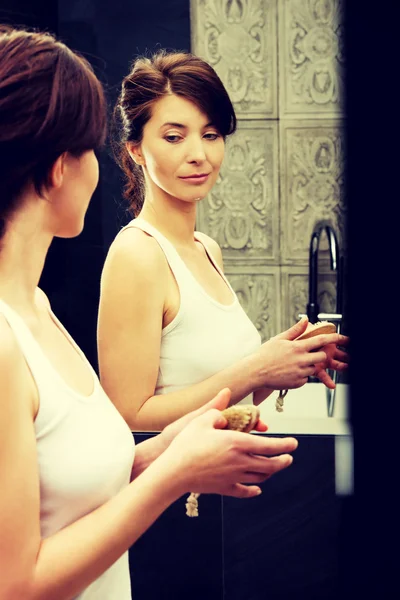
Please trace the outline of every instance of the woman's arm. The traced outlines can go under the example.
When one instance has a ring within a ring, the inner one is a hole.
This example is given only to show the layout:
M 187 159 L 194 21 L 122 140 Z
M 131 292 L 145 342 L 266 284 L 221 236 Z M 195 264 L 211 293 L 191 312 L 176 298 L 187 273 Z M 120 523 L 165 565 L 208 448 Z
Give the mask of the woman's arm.
M 293 451 L 297 445 L 294 439 L 276 439 L 215 430 L 223 425 L 220 411 L 209 411 L 190 423 L 191 430 L 181 432 L 165 452 L 155 460 L 134 481 L 106 503 L 48 538 L 41 539 L 39 518 L 40 510 L 39 478 L 36 454 L 36 442 L 33 423 L 36 390 L 25 362 L 12 334 L 4 320 L 0 318 L 0 388 L 2 392 L 0 407 L 0 478 L 3 483 L 0 498 L 0 597 L 4 600 L 20 598 L 27 600 L 71 600 L 110 567 L 143 533 L 168 506 L 183 494 L 195 489 L 203 493 L 222 493 L 240 497 L 251 497 L 257 493 L 257 486 L 244 487 L 240 482 L 260 483 L 276 472 L 290 465 L 292 459 L 285 454 L 278 456 L 269 456 Z
M 136 444 L 135 449 L 135 456 L 130 479 L 132 481 L 140 475 L 145 470 L 160 456 L 167 446 L 161 437 L 162 434 L 157 434 L 148 439 Z
M 258 406 L 272 394 L 275 390 L 273 389 L 264 387 L 259 389 L 254 392 L 253 402 L 255 406 Z

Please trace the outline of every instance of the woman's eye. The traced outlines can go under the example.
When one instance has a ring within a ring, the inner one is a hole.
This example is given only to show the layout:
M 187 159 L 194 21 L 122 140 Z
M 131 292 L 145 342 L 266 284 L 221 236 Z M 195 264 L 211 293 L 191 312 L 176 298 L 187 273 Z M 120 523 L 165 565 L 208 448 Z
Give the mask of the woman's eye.
M 182 139 L 181 136 L 170 134 L 172 135 L 167 135 L 163 138 L 167 141 L 171 143 L 175 143 Z
M 218 133 L 210 133 L 212 132 L 205 134 L 204 137 L 209 140 L 215 140 L 220 137 Z

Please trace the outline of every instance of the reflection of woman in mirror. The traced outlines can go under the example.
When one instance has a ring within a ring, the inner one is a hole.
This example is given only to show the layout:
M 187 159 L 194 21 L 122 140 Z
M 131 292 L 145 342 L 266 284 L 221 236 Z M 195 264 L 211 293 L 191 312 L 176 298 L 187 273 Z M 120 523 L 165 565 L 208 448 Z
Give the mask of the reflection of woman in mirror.
M 82 231 L 86 210 L 98 181 L 98 164 L 94 151 L 105 140 L 106 114 L 102 87 L 86 61 L 47 34 L 31 33 L 0 26 L 0 265 L 0 479 L 3 487 L 0 496 L 0 595 L 1 599 L 36 598 L 102 600 L 131 600 L 127 550 L 171 503 L 192 490 L 248 498 L 260 493 L 259 483 L 291 464 L 291 457 L 284 453 L 293 451 L 298 443 L 291 438 L 275 439 L 220 429 L 228 423 L 218 410 L 227 407 L 230 390 L 223 391 L 205 406 L 168 426 L 162 433 L 135 446 L 128 426 L 102 389 L 93 369 L 51 310 L 45 294 L 37 287 L 52 237 L 74 237 Z M 256 430 L 265 431 L 265 424 L 258 422 Z
M 328 344 L 345 344 L 345 338 L 339 335 L 319 336 L 305 342 L 293 342 L 307 327 L 306 319 L 262 345 L 260 335 L 245 313 L 223 273 L 221 250 L 215 241 L 195 230 L 197 203 L 204 198 L 216 182 L 224 155 L 225 138 L 235 131 L 236 119 L 230 99 L 215 71 L 204 61 L 189 54 L 161 52 L 151 58 L 138 59 L 124 81 L 116 110 L 121 122 L 120 163 L 126 176 L 126 194 L 136 218 L 119 232 L 108 253 L 102 277 L 98 332 L 99 365 L 102 382 L 107 392 L 133 430 L 157 430 L 189 411 L 201 406 L 221 388 L 227 386 L 232 390 L 232 404 L 239 401 L 259 403 L 274 390 L 300 387 L 315 371 L 328 386 L 334 385 L 324 368 L 344 369 L 345 354 L 335 347 L 334 356 L 328 359 L 323 351 L 314 351 Z

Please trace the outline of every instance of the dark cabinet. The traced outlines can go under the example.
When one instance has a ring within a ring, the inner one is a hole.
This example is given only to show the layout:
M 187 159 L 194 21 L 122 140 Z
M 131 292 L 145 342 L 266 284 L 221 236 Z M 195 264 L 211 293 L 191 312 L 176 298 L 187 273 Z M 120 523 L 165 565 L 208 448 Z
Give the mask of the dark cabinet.
M 199 518 L 188 518 L 185 513 L 185 497 L 173 504 L 130 550 L 130 564 L 132 580 L 132 594 L 135 600 L 201 600 L 283 600 L 287 598 L 314 600 L 335 600 L 339 597 L 343 598 L 346 584 L 343 580 L 343 530 L 345 526 L 343 509 L 345 498 L 335 493 L 335 436 L 298 435 L 299 446 L 294 455 L 294 462 L 290 468 L 276 475 L 262 485 L 262 496 L 248 500 L 214 496 L 200 496 L 199 501 Z M 137 442 L 148 437 L 143 434 L 135 434 Z

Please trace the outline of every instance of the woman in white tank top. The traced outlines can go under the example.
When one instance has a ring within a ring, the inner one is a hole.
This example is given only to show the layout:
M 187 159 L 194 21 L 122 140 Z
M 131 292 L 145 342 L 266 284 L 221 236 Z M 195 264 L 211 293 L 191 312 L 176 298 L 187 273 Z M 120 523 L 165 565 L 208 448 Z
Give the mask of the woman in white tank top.
M 0 26 L 0 241 L 0 481 L 0 599 L 5 600 L 77 600 L 131 600 L 127 550 L 171 503 L 192 490 L 250 498 L 261 492 L 258 485 L 274 473 L 290 465 L 296 439 L 269 439 L 225 430 L 226 422 L 219 411 L 229 403 L 229 390 L 224 390 L 200 410 L 167 427 L 163 433 L 135 447 L 128 425 L 105 394 L 87 360 L 54 315 L 45 296 L 37 287 L 49 246 L 54 236 L 71 237 L 80 234 L 89 201 L 98 181 L 98 163 L 93 149 L 100 147 L 105 137 L 106 113 L 102 87 L 87 62 L 48 34 L 31 33 Z M 265 424 L 258 423 L 257 429 L 265 432 Z
M 327 367 L 340 370 L 345 368 L 346 354 L 335 346 L 346 342 L 344 336 L 316 337 L 311 345 L 293 341 L 308 327 L 306 319 L 261 346 L 260 335 L 240 305 L 236 295 L 223 274 L 221 250 L 215 241 L 195 230 L 197 204 L 208 194 L 217 179 L 224 154 L 224 138 L 235 131 L 236 119 L 230 99 L 215 71 L 204 61 L 188 54 L 161 52 L 151 58 L 137 59 L 131 71 L 123 81 L 117 111 L 121 118 L 120 163 L 127 177 L 126 194 L 136 218 L 119 232 L 108 253 L 102 276 L 98 329 L 98 341 L 100 376 L 106 391 L 133 430 L 158 430 L 187 412 L 204 404 L 208 398 L 223 386 L 229 386 L 232 391 L 232 402 L 261 402 L 275 389 L 295 388 L 304 384 L 309 376 L 315 374 L 330 387 L 335 385 L 326 372 Z M 323 352 L 313 351 L 332 343 L 328 360 Z

